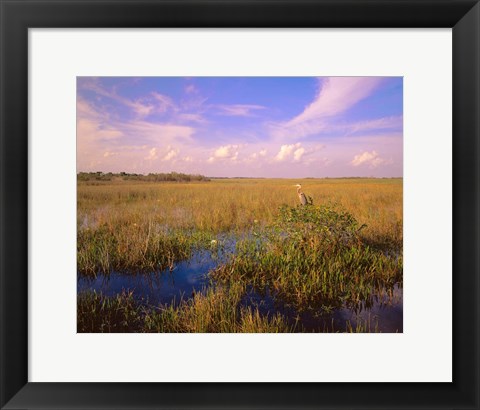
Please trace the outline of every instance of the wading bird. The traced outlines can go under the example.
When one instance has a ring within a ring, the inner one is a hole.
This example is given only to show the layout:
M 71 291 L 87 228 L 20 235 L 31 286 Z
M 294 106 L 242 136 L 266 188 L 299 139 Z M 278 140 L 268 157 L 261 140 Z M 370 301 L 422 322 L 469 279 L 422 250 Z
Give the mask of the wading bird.
M 308 202 L 306 197 L 304 193 L 302 192 L 301 191 L 301 185 L 299 184 L 297 184 L 293 186 L 296 186 L 297 188 L 297 192 L 301 205 L 306 205 Z

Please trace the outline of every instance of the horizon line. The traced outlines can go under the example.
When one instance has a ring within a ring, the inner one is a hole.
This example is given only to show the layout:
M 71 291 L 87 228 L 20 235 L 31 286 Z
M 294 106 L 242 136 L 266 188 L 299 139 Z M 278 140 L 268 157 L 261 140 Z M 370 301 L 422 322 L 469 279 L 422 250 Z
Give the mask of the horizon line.
M 114 174 L 136 175 L 147 176 L 151 174 L 153 175 L 170 174 L 180 174 L 192 176 L 201 176 L 206 178 L 217 179 L 362 179 L 360 178 L 369 179 L 403 179 L 403 176 L 356 176 L 352 175 L 348 176 L 314 176 L 292 177 L 282 177 L 246 176 L 235 176 L 231 177 L 225 176 L 213 176 L 205 175 L 198 173 L 189 173 L 173 171 L 169 172 L 159 172 L 139 173 L 122 171 L 116 172 L 106 171 L 77 171 L 77 175 L 81 173 L 94 174 L 98 173 L 107 174 Z

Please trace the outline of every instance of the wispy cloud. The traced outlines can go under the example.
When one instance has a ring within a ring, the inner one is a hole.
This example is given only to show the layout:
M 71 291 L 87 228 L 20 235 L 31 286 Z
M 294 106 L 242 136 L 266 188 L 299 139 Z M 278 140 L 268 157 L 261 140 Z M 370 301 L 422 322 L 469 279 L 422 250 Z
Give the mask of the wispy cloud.
M 314 101 L 309 104 L 304 108 L 303 112 L 286 122 L 274 123 L 270 124 L 272 135 L 278 138 L 301 138 L 324 131 L 331 125 L 331 118 L 344 112 L 371 94 L 375 89 L 381 83 L 382 79 L 377 77 L 329 77 L 321 80 L 321 85 Z
M 161 94 L 157 92 L 152 92 L 151 95 L 157 103 L 155 107 L 155 111 L 158 112 L 163 113 L 168 111 L 169 110 L 178 111 L 178 108 L 171 98 L 165 95 Z
M 294 125 L 330 116 L 336 115 L 345 111 L 363 99 L 370 95 L 375 88 L 379 85 L 382 79 L 377 77 L 331 77 L 322 80 L 322 85 L 315 100 L 305 108 L 301 114 L 291 120 L 289 124 Z
M 181 121 L 198 123 L 199 124 L 205 124 L 209 122 L 200 114 L 196 113 L 180 113 L 182 114 L 178 114 L 176 118 Z
M 154 113 L 164 113 L 170 110 L 178 111 L 178 108 L 170 97 L 153 91 L 140 98 L 132 99 L 119 95 L 115 87 L 109 88 L 103 86 L 97 79 L 93 78 L 82 82 L 82 89 L 93 91 L 99 96 L 105 97 L 123 105 L 131 109 L 134 114 L 139 118 L 144 118 Z
M 144 121 L 133 121 L 126 123 L 117 123 L 116 126 L 126 134 L 128 133 L 130 139 L 135 140 L 140 144 L 147 142 L 157 142 L 165 145 L 175 141 L 182 141 L 186 142 L 191 141 L 191 137 L 195 133 L 195 129 L 189 126 L 165 123 L 155 123 Z
M 246 117 L 254 115 L 256 111 L 265 109 L 266 107 L 260 105 L 242 104 L 234 104 L 230 105 L 219 105 L 215 107 L 218 108 L 221 115 Z
M 152 104 L 144 103 L 140 99 L 136 100 L 131 100 L 127 98 L 121 96 L 113 89 L 110 90 L 102 86 L 98 80 L 93 78 L 88 81 L 82 81 L 82 88 L 87 90 L 94 91 L 97 95 L 105 97 L 111 99 L 124 105 L 130 108 L 140 117 L 145 117 L 149 115 L 155 108 Z
M 338 126 L 343 129 L 348 133 L 346 135 L 361 132 L 375 130 L 380 131 L 396 129 L 401 129 L 403 126 L 403 116 L 391 116 L 372 120 L 360 121 L 352 123 Z
M 76 108 L 77 120 L 77 121 L 83 118 L 88 118 L 92 119 L 95 118 L 97 119 L 101 117 L 101 114 L 96 110 L 86 101 L 79 96 L 77 96 Z

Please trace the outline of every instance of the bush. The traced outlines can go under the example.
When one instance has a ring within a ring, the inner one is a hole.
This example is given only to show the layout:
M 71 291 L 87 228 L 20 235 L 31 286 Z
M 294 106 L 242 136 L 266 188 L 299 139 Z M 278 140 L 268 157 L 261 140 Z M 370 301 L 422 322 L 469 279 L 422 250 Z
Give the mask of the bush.
M 292 207 L 285 205 L 280 208 L 279 216 L 275 225 L 275 234 L 286 235 L 289 239 L 296 240 L 303 240 L 314 237 L 320 238 L 325 241 L 340 244 L 349 245 L 360 242 L 359 231 L 367 226 L 363 224 L 361 226 L 351 214 L 335 205 L 327 205 L 315 206 L 311 205 Z

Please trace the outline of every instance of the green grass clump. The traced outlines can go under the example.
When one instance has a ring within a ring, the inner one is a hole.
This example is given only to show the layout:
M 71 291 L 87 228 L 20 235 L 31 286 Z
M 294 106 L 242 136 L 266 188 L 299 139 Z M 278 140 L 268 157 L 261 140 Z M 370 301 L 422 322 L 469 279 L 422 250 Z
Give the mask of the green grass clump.
M 229 287 L 210 287 L 201 293 L 197 293 L 193 298 L 182 302 L 177 308 L 171 305 L 162 307 L 150 312 L 145 319 L 145 331 L 151 332 L 204 333 L 280 333 L 294 331 L 282 315 L 278 314 L 270 317 L 261 315 L 258 308 L 241 306 L 241 299 L 245 290 L 241 284 L 233 284 Z
M 312 204 L 305 206 L 299 206 L 293 207 L 286 205 L 280 206 L 279 215 L 275 223 L 275 229 L 274 234 L 286 235 L 290 240 L 303 242 L 308 238 L 317 238 L 324 242 L 324 244 L 330 243 L 335 244 L 340 242 L 345 245 L 354 244 L 360 242 L 359 232 L 367 226 L 363 224 L 360 226 L 352 214 L 344 210 L 333 204 L 327 204 L 319 206 L 314 206 Z
M 210 237 L 200 232 L 190 232 L 168 231 L 156 224 L 152 223 L 141 225 L 135 223 L 121 225 L 103 224 L 93 229 L 79 230 L 77 237 L 77 269 L 80 274 L 93 276 L 99 273 L 108 273 L 112 271 L 135 272 L 161 271 L 167 268 L 172 268 L 176 262 L 190 258 L 194 249 L 207 244 Z
M 282 207 L 278 219 L 270 230 L 255 232 L 254 237 L 238 243 L 236 254 L 232 256 L 228 263 L 219 267 L 210 274 L 213 278 L 224 283 L 243 283 L 252 285 L 255 289 L 263 289 L 267 286 L 272 289 L 276 299 L 282 300 L 299 310 L 324 308 L 325 312 L 335 307 L 346 306 L 353 309 L 363 303 L 369 303 L 384 288 L 392 288 L 395 283 L 401 282 L 403 266 L 401 257 L 391 258 L 381 251 L 364 244 L 359 234 L 362 228 L 350 213 L 337 207 L 308 205 L 303 207 Z

